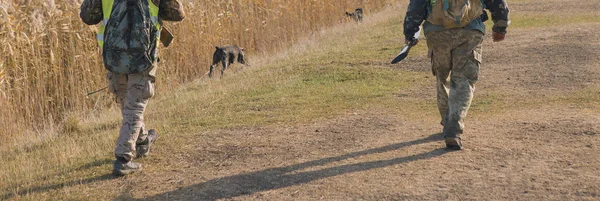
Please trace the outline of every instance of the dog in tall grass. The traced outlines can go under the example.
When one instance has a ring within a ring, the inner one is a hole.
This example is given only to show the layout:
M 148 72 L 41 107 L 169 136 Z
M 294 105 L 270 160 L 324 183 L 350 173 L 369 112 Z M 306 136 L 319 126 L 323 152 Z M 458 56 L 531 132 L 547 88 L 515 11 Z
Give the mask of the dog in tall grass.
M 344 13 L 347 14 L 345 15 L 353 19 L 358 22 L 362 22 L 363 18 L 363 9 L 361 8 L 356 8 L 354 12 L 348 12 Z
M 236 61 L 241 64 L 246 65 L 246 63 L 243 50 L 245 48 L 241 48 L 236 45 L 232 45 L 230 46 L 221 46 L 223 47 L 216 46 L 216 49 L 213 55 L 213 61 L 209 71 L 209 78 L 213 78 L 212 77 L 213 70 L 220 62 L 222 66 L 221 71 L 221 78 L 224 74 L 224 70 L 226 70 L 230 64 L 232 64 Z

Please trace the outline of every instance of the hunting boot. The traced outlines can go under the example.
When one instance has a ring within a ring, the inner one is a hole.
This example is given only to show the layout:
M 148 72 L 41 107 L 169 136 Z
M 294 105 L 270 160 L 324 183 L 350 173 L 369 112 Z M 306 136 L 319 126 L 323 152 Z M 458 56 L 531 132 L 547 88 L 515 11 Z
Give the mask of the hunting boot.
M 137 157 L 143 157 L 148 156 L 150 149 L 151 145 L 155 142 L 158 137 L 158 134 L 156 130 L 152 129 L 151 128 L 148 132 L 148 136 L 147 136 L 146 140 L 141 143 L 136 145 Z
M 446 139 L 445 137 L 446 148 L 452 150 L 460 150 L 462 149 L 462 145 L 461 138 L 459 137 L 447 137 Z
M 113 174 L 113 175 L 118 176 L 122 176 L 137 172 L 142 170 L 142 165 L 139 163 L 128 161 L 125 158 L 121 157 L 117 157 L 117 158 L 114 163 Z

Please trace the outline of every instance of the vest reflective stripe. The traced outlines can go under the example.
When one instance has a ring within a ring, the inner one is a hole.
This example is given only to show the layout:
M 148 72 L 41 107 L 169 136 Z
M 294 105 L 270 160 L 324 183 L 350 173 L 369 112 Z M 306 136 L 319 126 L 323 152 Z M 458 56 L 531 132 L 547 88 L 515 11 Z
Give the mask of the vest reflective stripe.
M 151 20 L 156 28 L 157 32 L 156 34 L 157 40 L 157 48 L 160 41 L 161 26 L 158 15 L 159 15 L 159 7 L 152 2 L 152 0 L 148 0 L 149 4 L 149 9 L 151 17 Z
M 101 49 L 103 48 L 104 42 L 104 35 L 106 26 L 108 23 L 110 16 L 111 15 L 114 3 L 114 0 L 102 0 L 103 18 L 104 18 L 100 27 L 98 31 L 97 36 L 98 43 Z M 160 39 L 161 26 L 158 15 L 159 13 L 159 7 L 152 2 L 152 0 L 146 0 L 148 1 L 151 20 L 156 28 L 157 30 L 156 37 L 157 35 L 157 43 L 159 43 Z
M 152 0 L 148 0 L 149 4 L 149 9 L 151 17 L 151 19 L 154 24 L 157 28 L 157 30 L 160 30 L 161 25 L 160 25 L 158 16 L 159 14 L 159 7 L 152 2 Z M 160 33 L 160 31 L 157 32 Z

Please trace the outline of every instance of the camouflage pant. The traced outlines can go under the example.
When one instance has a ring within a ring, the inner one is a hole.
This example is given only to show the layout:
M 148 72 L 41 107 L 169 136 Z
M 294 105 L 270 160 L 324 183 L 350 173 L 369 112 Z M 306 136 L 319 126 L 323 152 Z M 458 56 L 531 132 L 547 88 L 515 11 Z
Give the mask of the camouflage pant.
M 474 85 L 478 79 L 478 75 L 481 61 L 483 35 L 480 31 L 459 28 L 427 33 L 427 44 L 429 48 L 432 62 L 432 69 L 433 73 L 437 78 L 437 95 L 438 107 L 444 127 L 443 131 L 444 137 L 456 137 L 462 135 L 464 128 L 464 122 L 473 97 Z
M 146 140 L 148 134 L 146 129 L 144 128 L 143 115 L 144 112 L 149 99 L 154 96 L 155 67 L 153 67 L 144 72 L 135 74 L 120 74 L 108 72 L 107 77 L 109 83 L 109 87 L 111 92 L 116 95 L 116 98 L 120 105 L 123 118 L 119 136 L 116 143 L 115 154 L 116 157 L 122 157 L 129 161 L 135 157 L 135 148 L 136 144 L 141 143 Z

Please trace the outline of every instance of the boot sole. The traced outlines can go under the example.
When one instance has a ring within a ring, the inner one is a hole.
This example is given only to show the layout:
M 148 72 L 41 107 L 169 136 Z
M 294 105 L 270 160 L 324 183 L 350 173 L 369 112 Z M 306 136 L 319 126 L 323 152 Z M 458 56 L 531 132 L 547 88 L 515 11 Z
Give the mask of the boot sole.
M 123 170 L 113 170 L 113 175 L 118 176 L 123 176 L 134 173 L 140 171 L 141 171 L 141 166 L 139 169 Z
M 462 143 L 460 142 L 461 140 L 457 138 L 445 138 L 446 148 L 452 150 L 461 150 L 462 148 Z

